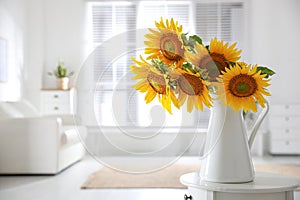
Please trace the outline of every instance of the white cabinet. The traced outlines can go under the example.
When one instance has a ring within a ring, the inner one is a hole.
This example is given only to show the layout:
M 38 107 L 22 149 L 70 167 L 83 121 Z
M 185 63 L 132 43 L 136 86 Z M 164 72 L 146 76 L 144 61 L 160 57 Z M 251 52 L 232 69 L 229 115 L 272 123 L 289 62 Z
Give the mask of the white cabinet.
M 75 105 L 74 98 L 75 91 L 74 89 L 66 90 L 43 89 L 42 91 L 41 89 L 41 102 L 40 107 L 41 105 L 41 111 L 42 115 L 57 115 L 74 114 L 74 109 Z
M 275 154 L 300 154 L 300 105 L 272 105 L 271 108 L 270 116 L 269 120 L 271 136 L 270 141 L 270 153 Z

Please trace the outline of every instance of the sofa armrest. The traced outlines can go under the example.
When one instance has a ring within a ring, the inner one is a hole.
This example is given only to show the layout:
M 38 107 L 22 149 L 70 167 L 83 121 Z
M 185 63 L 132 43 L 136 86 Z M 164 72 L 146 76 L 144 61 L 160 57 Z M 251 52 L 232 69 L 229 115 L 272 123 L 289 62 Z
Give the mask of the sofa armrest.
M 49 171 L 54 171 L 58 168 L 57 164 L 58 154 L 58 150 L 60 143 L 62 125 L 62 121 L 60 118 L 50 117 L 33 117 L 31 118 L 17 118 L 0 120 L 0 170 L 10 168 L 12 173 L 19 168 L 25 169 L 33 166 L 37 167 L 33 170 L 43 173 L 40 169 L 46 169 Z M 22 166 L 24 163 L 32 163 L 32 166 Z
M 62 124 L 65 125 L 71 126 L 80 125 L 82 124 L 81 121 L 80 117 L 79 117 L 75 115 L 60 115 L 56 116 L 58 117 L 62 120 Z M 48 117 L 50 117 L 49 115 Z

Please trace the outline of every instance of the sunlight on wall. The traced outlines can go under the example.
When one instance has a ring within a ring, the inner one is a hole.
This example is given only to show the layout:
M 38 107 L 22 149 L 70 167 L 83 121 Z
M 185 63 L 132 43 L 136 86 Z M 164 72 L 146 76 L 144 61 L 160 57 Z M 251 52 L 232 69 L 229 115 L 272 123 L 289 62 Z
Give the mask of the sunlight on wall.
M 23 43 L 24 37 L 23 39 L 22 21 L 18 21 L 23 18 L 19 16 L 22 14 L 19 12 L 13 12 L 6 7 L 15 6 L 8 3 L 7 2 L 5 6 L 5 1 L 0 1 L 0 37 L 6 41 L 7 51 L 6 53 L 7 57 L 7 81 L 0 82 L 0 101 L 16 101 L 21 98 L 22 90 L 22 83 L 23 77 L 22 78 L 23 60 L 24 62 L 23 54 L 24 56 L 23 47 Z M 18 9 L 13 9 L 13 11 L 19 10 Z

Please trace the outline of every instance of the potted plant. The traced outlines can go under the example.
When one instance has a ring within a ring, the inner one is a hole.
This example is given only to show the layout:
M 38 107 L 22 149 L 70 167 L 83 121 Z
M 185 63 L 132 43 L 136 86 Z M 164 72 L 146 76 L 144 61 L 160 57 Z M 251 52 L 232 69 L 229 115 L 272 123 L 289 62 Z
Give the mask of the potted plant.
M 57 87 L 58 89 L 63 90 L 68 90 L 69 88 L 69 77 L 73 75 L 74 73 L 73 71 L 69 73 L 68 74 L 68 70 L 65 66 L 63 61 L 59 61 L 58 65 L 56 69 L 52 74 L 52 72 L 48 72 L 48 75 L 52 76 L 52 75 L 56 76 L 57 80 L 56 79 Z

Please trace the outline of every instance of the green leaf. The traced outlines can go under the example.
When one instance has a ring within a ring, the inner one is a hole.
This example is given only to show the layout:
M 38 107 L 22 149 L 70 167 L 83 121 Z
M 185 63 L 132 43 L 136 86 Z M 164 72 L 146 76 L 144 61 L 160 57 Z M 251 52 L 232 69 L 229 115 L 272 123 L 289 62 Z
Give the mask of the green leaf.
M 177 80 L 172 78 L 171 76 L 167 76 L 169 86 L 170 86 L 172 90 L 175 90 L 177 86 Z
M 237 66 L 241 67 L 238 63 L 229 61 L 227 61 L 227 64 L 230 66 L 234 66 L 239 65 Z
M 182 69 L 188 71 L 195 73 L 196 73 L 196 72 L 192 64 L 188 62 L 186 62 L 182 65 Z
M 63 68 L 62 71 L 61 75 L 63 76 L 61 77 L 66 77 L 67 73 L 67 69 L 65 68 Z
M 257 72 L 261 71 L 261 74 L 266 74 L 268 75 L 264 78 L 269 78 L 271 76 L 275 74 L 275 72 L 270 69 L 266 67 L 260 66 L 257 67 Z
M 190 51 L 193 51 L 193 49 L 197 41 L 200 44 L 202 44 L 202 40 L 199 36 L 195 35 L 189 37 L 189 39 L 187 39 L 187 33 L 182 33 L 181 35 L 182 41 L 183 39 L 184 46 L 188 46 L 190 47 Z
M 189 69 L 187 68 L 192 68 L 192 64 L 188 62 L 185 62 L 184 64 L 183 62 L 182 69 L 187 69 L 185 68 Z
M 189 46 L 189 40 L 188 42 L 186 35 L 188 34 L 186 33 L 187 34 L 183 33 L 182 32 L 181 37 L 185 46 Z
M 163 74 L 166 74 L 168 69 L 170 65 L 166 65 L 161 61 L 156 59 L 152 59 L 151 61 L 152 63 L 152 67 L 153 65 L 156 69 L 160 70 Z
M 189 39 L 197 42 L 200 44 L 202 44 L 202 40 L 199 36 L 195 35 L 191 36 L 190 35 Z
M 205 47 L 208 51 L 210 54 L 209 45 L 206 45 Z
M 208 81 L 209 79 L 209 73 L 207 69 L 200 69 L 199 72 L 202 79 Z

